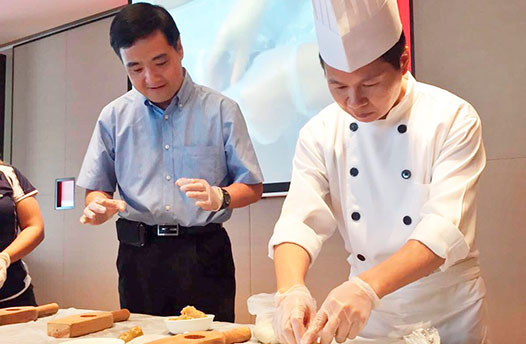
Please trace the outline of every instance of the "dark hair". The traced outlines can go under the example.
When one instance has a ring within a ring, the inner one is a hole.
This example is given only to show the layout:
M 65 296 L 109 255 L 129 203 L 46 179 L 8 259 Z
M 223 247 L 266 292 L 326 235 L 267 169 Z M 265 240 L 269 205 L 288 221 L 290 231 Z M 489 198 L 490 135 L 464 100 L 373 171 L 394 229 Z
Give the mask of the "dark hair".
M 405 47 L 406 41 L 405 36 L 403 30 L 399 39 L 388 51 L 384 53 L 381 57 L 384 61 L 392 65 L 395 70 L 400 70 L 400 63 L 401 57 Z M 325 68 L 325 63 L 323 59 L 319 53 L 319 57 L 322 68 L 326 69 Z
M 395 70 L 399 70 L 401 67 L 400 68 L 400 63 L 401 57 L 405 47 L 406 41 L 404 32 L 402 30 L 399 40 L 397 41 L 398 42 L 380 57 L 386 62 L 392 65 Z
M 135 3 L 125 7 L 116 15 L 111 24 L 110 31 L 110 44 L 117 55 L 121 58 L 120 49 L 131 47 L 137 40 L 148 36 L 158 30 L 162 32 L 167 40 L 168 44 L 176 48 L 180 33 L 172 17 L 168 11 L 160 6 L 143 3 Z

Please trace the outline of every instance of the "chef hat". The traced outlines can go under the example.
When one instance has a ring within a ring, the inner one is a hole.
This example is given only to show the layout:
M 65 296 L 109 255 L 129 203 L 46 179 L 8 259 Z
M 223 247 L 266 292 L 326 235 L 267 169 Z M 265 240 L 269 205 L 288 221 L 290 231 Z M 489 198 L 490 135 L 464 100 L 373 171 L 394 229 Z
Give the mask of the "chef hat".
M 315 24 L 321 57 L 331 67 L 347 72 L 351 72 L 377 59 L 394 46 L 399 39 L 402 32 L 402 27 L 396 0 L 312 0 Z

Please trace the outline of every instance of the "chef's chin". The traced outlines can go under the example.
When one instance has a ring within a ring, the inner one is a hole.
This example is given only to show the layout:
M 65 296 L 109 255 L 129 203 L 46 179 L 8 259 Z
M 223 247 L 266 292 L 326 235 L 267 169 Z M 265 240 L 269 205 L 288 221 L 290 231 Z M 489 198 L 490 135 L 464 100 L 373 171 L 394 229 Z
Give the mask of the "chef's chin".
M 372 122 L 378 119 L 376 112 L 371 112 L 354 114 L 348 111 L 347 111 L 353 118 L 361 122 Z

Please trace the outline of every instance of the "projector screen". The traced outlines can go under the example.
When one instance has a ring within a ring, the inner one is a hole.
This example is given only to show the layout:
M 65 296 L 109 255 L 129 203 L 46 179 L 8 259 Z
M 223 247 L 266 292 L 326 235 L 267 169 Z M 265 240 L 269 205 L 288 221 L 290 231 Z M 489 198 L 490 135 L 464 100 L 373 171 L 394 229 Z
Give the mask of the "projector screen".
M 280 195 L 288 190 L 292 166 L 292 160 L 299 131 L 304 124 L 332 101 L 319 61 L 311 0 L 156 0 L 131 2 L 147 2 L 162 6 L 170 12 L 179 28 L 184 54 L 183 64 L 195 82 L 215 89 L 238 102 L 243 113 L 264 177 L 264 195 Z M 410 0 L 399 0 L 403 20 L 406 15 L 404 26 L 410 24 Z

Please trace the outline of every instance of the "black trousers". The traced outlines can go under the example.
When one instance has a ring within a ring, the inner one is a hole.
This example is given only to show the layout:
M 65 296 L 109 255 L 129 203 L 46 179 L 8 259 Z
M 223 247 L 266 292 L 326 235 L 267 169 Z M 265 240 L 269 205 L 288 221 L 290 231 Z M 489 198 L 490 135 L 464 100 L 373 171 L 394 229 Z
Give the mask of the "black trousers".
M 13 299 L 2 302 L 0 302 L 0 308 L 18 307 L 23 306 L 37 306 L 33 290 L 33 286 L 31 284 L 22 294 Z
M 121 307 L 136 313 L 164 316 L 178 315 L 183 307 L 191 305 L 208 314 L 215 314 L 215 320 L 219 321 L 234 322 L 235 276 L 235 271 L 230 241 L 226 229 L 222 228 L 214 232 L 167 237 L 150 236 L 147 244 L 141 248 L 120 242 L 117 263 L 117 267 L 119 275 L 119 293 Z

